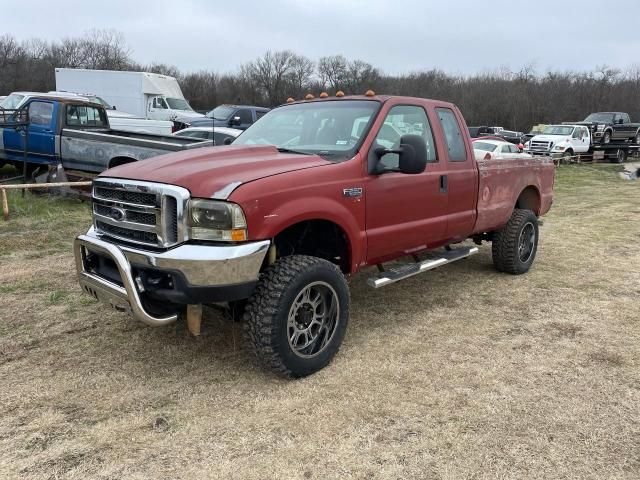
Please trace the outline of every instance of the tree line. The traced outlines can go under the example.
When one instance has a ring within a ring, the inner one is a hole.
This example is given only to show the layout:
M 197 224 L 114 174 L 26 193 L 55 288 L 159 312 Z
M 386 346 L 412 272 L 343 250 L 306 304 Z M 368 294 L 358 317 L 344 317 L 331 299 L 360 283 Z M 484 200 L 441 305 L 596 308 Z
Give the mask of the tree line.
M 288 97 L 299 99 L 310 93 L 317 95 L 323 91 L 333 94 L 340 89 L 346 94 L 361 94 L 370 89 L 380 94 L 404 95 L 452 101 L 459 106 L 470 125 L 498 125 L 527 132 L 534 124 L 580 120 L 593 111 L 627 111 L 635 121 L 640 121 L 640 65 L 634 65 L 625 70 L 599 66 L 588 72 L 560 71 L 537 72 L 531 65 L 514 72 L 506 68 L 490 72 L 472 75 L 452 75 L 435 68 L 396 75 L 387 74 L 364 60 L 346 58 L 342 55 L 325 56 L 315 60 L 289 50 L 267 52 L 260 57 L 239 66 L 236 72 L 222 73 L 204 69 L 198 72 L 182 73 L 174 66 L 161 63 L 146 65 L 135 62 L 122 34 L 112 30 L 94 30 L 79 36 L 51 42 L 35 39 L 20 42 L 10 35 L 0 35 L 0 95 L 19 90 L 47 92 L 55 89 L 55 67 L 145 71 L 171 75 L 178 79 L 185 96 L 195 110 L 207 110 L 223 103 L 251 104 L 272 107 L 285 102 Z

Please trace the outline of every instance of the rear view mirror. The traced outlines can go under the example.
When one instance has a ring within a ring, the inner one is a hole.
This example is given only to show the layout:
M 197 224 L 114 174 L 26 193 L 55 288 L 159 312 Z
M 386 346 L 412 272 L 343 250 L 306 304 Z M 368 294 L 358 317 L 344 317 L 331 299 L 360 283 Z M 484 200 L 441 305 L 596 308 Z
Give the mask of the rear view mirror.
M 426 144 L 423 138 L 417 135 L 403 135 L 400 140 L 399 167 L 400 172 L 408 174 L 418 174 L 423 172 L 426 168 L 427 163 L 426 152 Z

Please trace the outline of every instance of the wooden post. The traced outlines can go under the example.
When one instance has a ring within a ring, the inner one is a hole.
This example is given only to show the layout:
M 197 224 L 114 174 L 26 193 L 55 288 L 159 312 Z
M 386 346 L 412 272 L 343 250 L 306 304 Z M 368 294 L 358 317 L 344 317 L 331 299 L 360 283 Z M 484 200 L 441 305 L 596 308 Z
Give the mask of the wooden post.
M 8 201 L 6 191 L 3 187 L 1 195 L 2 195 L 2 204 L 3 216 L 4 220 L 7 220 L 9 215 Z
M 187 326 L 190 333 L 195 336 L 199 336 L 201 329 L 202 314 L 203 310 L 202 308 L 202 304 L 188 304 L 187 307 Z

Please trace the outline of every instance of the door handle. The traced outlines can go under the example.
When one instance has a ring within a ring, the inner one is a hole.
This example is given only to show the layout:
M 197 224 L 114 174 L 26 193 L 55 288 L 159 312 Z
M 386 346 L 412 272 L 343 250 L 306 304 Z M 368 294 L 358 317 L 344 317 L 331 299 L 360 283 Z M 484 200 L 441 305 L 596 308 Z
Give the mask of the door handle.
M 447 193 L 448 191 L 448 176 L 446 175 L 441 175 L 440 178 L 440 193 Z

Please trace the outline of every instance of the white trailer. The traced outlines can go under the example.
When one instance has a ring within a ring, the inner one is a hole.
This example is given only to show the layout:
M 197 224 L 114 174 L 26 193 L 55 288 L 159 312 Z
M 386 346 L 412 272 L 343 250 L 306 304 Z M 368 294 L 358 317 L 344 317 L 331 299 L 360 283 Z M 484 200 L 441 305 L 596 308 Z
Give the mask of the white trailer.
M 184 97 L 177 81 L 174 77 L 154 73 L 142 72 L 55 68 L 56 90 L 84 94 L 90 93 L 104 99 L 119 110 L 142 118 L 172 121 L 204 116 L 193 110 Z

